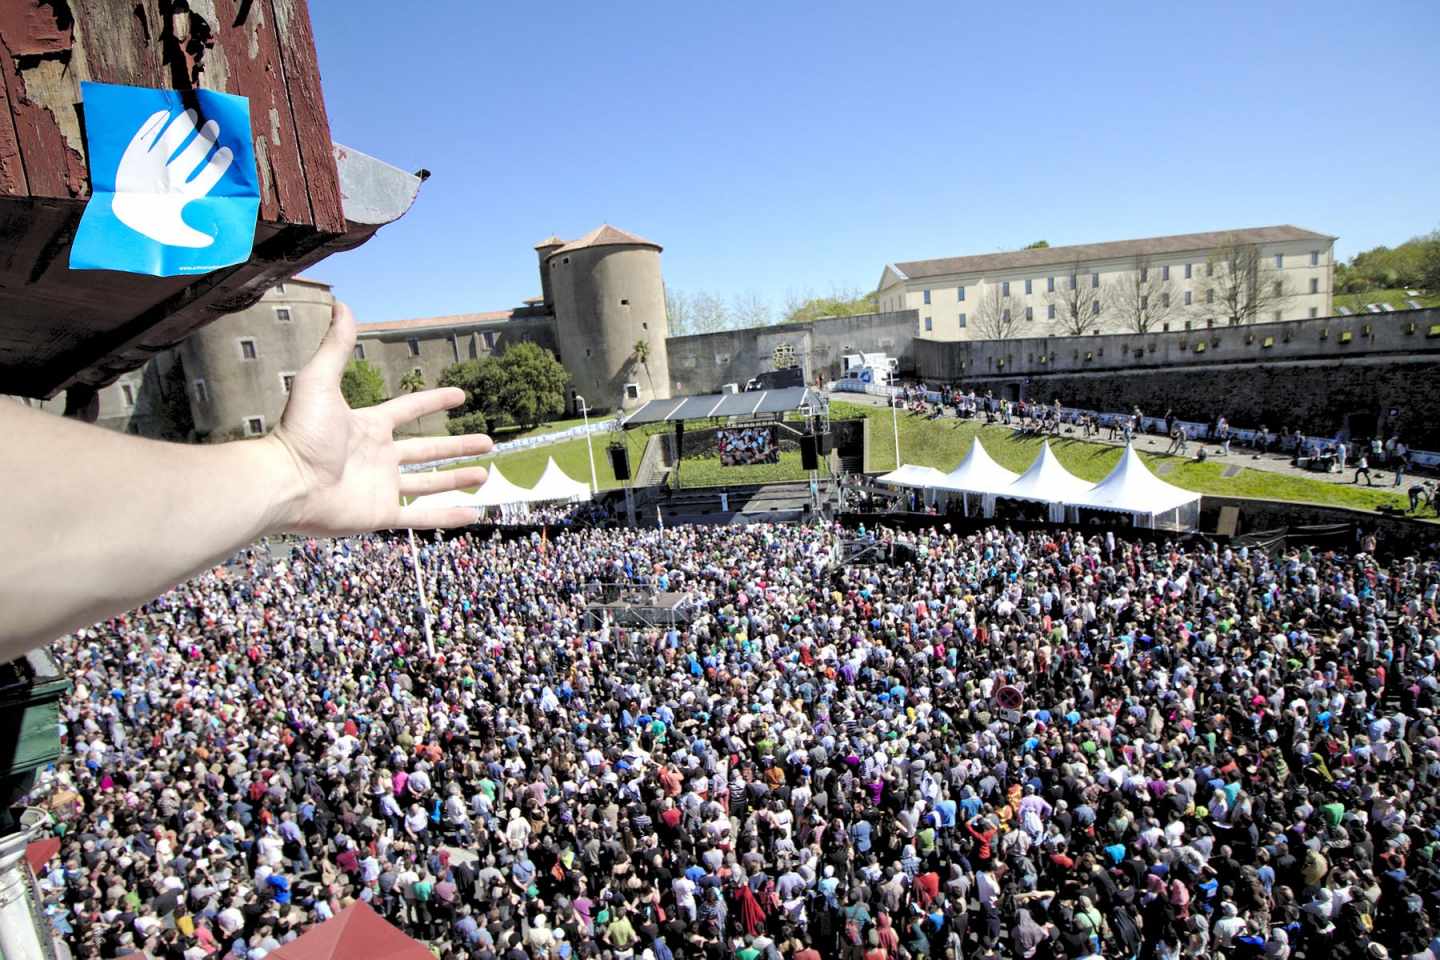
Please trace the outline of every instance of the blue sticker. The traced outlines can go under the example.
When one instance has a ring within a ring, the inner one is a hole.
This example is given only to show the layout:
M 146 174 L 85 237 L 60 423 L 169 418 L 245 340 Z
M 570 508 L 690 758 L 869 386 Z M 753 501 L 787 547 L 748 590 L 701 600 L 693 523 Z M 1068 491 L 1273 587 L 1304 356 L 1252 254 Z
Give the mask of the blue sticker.
M 202 273 L 246 261 L 251 255 L 259 206 L 259 191 L 247 98 L 206 90 L 194 91 L 188 106 L 177 91 L 84 82 L 82 92 L 92 191 L 71 249 L 69 268 L 115 270 L 159 277 Z

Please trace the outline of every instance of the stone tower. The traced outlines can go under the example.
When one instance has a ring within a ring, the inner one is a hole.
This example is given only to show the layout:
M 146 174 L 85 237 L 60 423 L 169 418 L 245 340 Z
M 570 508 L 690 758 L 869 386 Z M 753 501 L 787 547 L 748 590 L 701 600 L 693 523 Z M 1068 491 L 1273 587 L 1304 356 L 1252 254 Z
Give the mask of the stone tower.
M 670 397 L 666 340 L 668 331 L 658 244 L 605 224 L 574 242 L 546 250 L 541 244 L 542 270 L 548 282 L 541 281 L 548 304 L 552 296 L 557 339 L 562 361 L 572 377 L 572 392 L 581 395 L 592 409 L 633 409 L 650 400 Z M 645 343 L 645 356 L 636 346 Z
M 292 378 L 307 364 L 329 328 L 334 298 L 328 285 L 296 277 L 272 288 L 251 308 L 220 318 L 189 336 L 179 348 L 185 371 L 194 428 L 200 438 L 215 441 L 264 434 L 278 424 L 288 398 Z

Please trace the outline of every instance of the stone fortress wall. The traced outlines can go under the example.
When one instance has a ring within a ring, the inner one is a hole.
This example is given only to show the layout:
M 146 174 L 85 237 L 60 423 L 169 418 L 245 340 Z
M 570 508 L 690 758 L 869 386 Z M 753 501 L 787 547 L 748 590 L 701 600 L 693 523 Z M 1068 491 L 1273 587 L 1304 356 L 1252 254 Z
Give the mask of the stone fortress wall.
M 1208 421 L 1223 413 L 1236 426 L 1289 427 L 1324 436 L 1343 430 L 1351 437 L 1398 434 L 1414 447 L 1440 449 L 1440 309 L 1427 309 L 1153 333 L 962 342 L 916 341 L 916 377 L 927 382 L 956 384 L 1010 399 L 1060 400 L 1067 405 L 1114 411 L 1139 406 L 1146 414 L 1161 415 L 1168 409 L 1183 419 Z

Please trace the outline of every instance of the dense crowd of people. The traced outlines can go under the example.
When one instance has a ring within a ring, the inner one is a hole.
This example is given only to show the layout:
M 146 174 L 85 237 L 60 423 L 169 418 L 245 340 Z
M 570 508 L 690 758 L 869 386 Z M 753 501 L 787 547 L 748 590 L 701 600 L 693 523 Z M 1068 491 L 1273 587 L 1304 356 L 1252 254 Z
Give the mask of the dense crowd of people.
M 56 645 L 75 688 L 62 706 L 68 758 L 42 791 L 63 846 L 41 879 L 51 919 L 77 957 L 258 958 L 360 899 L 447 958 L 670 960 L 1171 957 L 1436 958 L 1440 905 L 1439 566 L 1433 560 L 1132 542 L 1073 532 L 911 533 L 905 559 L 870 567 L 840 560 L 851 534 L 836 527 L 755 525 L 435 539 L 421 547 L 433 641 L 427 648 L 405 540 L 308 541 L 272 564 L 260 551 Z M 586 613 L 601 584 L 683 596 L 680 621 L 629 627 Z
M 607 523 L 615 519 L 614 511 L 607 502 L 596 501 L 573 503 L 522 503 L 501 507 L 489 507 L 480 512 L 476 522 L 483 526 L 521 527 L 594 525 Z

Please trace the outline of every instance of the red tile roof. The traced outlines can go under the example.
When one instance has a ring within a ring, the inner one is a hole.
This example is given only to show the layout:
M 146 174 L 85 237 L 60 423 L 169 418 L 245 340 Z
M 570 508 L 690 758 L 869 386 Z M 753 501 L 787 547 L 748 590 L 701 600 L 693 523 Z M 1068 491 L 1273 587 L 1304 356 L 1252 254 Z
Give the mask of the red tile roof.
M 663 249 L 659 244 L 629 232 L 618 229 L 608 224 L 604 224 L 579 239 L 571 242 L 555 251 L 552 255 L 593 247 L 612 245 L 633 245 L 653 247 L 656 251 Z
M 407 330 L 444 327 L 454 327 L 508 320 L 514 315 L 512 310 L 497 311 L 459 314 L 359 324 L 358 331 L 361 335 L 403 331 Z
M 1030 268 L 1098 259 L 1170 254 L 1217 247 L 1233 240 L 1248 243 L 1264 243 L 1295 240 L 1334 241 L 1334 237 L 1289 225 L 1179 235 L 944 258 L 898 262 L 893 265 L 908 279 L 918 279 L 960 273 Z

